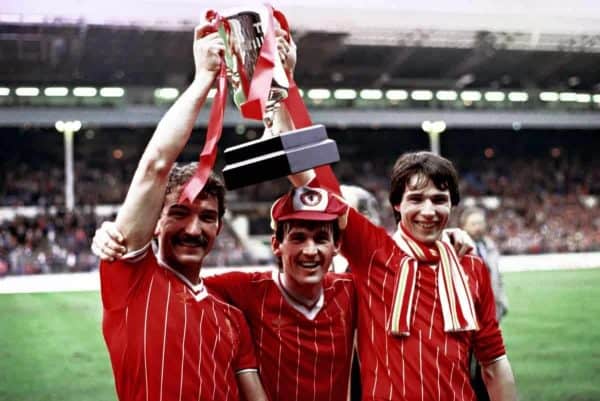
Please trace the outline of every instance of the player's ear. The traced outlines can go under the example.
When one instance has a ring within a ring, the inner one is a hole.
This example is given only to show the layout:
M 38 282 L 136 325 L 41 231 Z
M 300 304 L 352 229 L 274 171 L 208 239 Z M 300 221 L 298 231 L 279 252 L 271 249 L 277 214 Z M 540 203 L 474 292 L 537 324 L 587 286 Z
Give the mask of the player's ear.
M 339 254 L 341 247 L 342 242 L 342 238 L 341 237 L 335 242 L 334 243 L 334 255 L 335 255 Z
M 157 237 L 160 233 L 160 226 L 162 218 L 162 215 L 158 220 L 155 226 L 154 231 L 154 236 Z
M 272 249 L 274 256 L 279 257 L 281 257 L 281 251 L 280 249 L 281 245 L 280 241 L 276 238 L 276 235 L 272 235 L 271 240 Z

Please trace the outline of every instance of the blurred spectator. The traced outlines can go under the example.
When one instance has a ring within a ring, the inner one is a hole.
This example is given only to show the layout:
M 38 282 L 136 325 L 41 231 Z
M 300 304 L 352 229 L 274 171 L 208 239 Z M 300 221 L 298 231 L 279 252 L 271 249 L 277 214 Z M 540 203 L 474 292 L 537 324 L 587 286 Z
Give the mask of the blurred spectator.
M 496 316 L 499 322 L 507 312 L 508 306 L 507 297 L 504 290 L 502 279 L 499 269 L 499 260 L 500 254 L 495 242 L 492 238 L 488 236 L 488 229 L 485 211 L 477 207 L 471 207 L 465 209 L 460 216 L 460 227 L 468 233 L 474 241 L 477 255 L 483 260 L 490 273 L 490 278 L 495 300 L 496 310 Z
M 33 218 L 18 216 L 11 221 L 5 221 L 0 224 L 0 255 L 6 255 L 7 269 L 9 274 L 28 274 L 67 271 L 88 271 L 96 267 L 97 261 L 89 250 L 89 242 L 96 226 L 96 217 L 88 214 L 74 214 L 59 212 L 54 215 L 41 214 Z
M 483 260 L 490 273 L 490 278 L 494 296 L 496 309 L 496 316 L 498 323 L 507 312 L 508 306 L 507 296 L 504 290 L 502 279 L 499 268 L 499 260 L 500 254 L 494 240 L 487 235 L 488 230 L 485 211 L 477 207 L 471 207 L 465 209 L 460 215 L 460 227 L 463 229 L 471 236 L 475 243 L 477 255 Z M 470 355 L 470 366 L 471 382 L 478 401 L 489 401 L 490 398 L 483 379 L 481 366 L 473 354 Z

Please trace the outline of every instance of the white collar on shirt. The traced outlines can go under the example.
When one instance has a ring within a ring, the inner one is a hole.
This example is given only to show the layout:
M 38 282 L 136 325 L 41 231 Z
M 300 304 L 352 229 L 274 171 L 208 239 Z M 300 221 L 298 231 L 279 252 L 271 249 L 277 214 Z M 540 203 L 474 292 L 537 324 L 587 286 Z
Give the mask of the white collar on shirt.
M 288 290 L 284 289 L 282 286 L 282 277 L 283 273 L 275 270 L 272 273 L 272 277 L 273 281 L 279 289 L 281 294 L 286 301 L 291 306 L 299 312 L 309 320 L 314 320 L 317 315 L 324 305 L 324 291 L 322 291 L 316 303 L 313 307 L 309 309 L 304 305 L 298 302 L 293 299 L 287 294 Z
M 155 255 L 156 258 L 159 265 L 172 273 L 188 287 L 194 299 L 198 302 L 202 300 L 208 296 L 208 292 L 201 278 L 199 283 L 195 285 L 189 281 L 186 277 L 171 267 L 164 261 L 160 259 L 159 255 Z M 145 246 L 138 250 L 127 253 L 122 259 L 126 259 L 127 261 L 134 262 L 141 260 L 151 248 L 149 243 Z

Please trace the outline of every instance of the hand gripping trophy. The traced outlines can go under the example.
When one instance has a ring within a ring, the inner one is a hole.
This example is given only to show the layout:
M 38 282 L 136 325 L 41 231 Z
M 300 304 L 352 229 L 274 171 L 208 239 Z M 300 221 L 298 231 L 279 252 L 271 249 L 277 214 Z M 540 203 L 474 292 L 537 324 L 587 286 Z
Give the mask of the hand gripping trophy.
M 204 158 L 210 160 L 204 163 L 209 170 L 213 166 L 216 152 L 216 144 L 220 136 L 225 98 L 224 91 L 228 81 L 234 103 L 240 110 L 243 117 L 263 121 L 266 133 L 260 138 L 224 150 L 226 165 L 222 172 L 228 189 L 235 189 L 339 161 L 339 155 L 336 143 L 328 138 L 324 125 L 312 125 L 306 109 L 293 78 L 286 71 L 277 53 L 275 30 L 277 26 L 289 33 L 289 28 L 284 15 L 269 5 L 239 9 L 231 9 L 220 15 L 214 11 L 208 11 L 206 17 L 220 34 L 225 44 L 224 62 L 219 77 L 205 147 L 200 158 L 201 168 L 203 156 L 208 156 L 207 146 L 212 146 L 212 156 Z M 284 102 L 296 129 L 283 133 L 275 132 L 273 124 L 274 115 Z M 216 137 L 211 138 L 211 131 L 218 131 Z

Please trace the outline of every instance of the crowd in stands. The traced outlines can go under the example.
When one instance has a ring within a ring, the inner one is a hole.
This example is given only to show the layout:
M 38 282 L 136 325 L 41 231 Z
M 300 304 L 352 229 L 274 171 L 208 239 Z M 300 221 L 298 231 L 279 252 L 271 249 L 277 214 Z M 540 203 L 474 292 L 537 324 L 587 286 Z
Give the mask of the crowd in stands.
M 0 274 L 25 274 L 73 271 L 88 271 L 97 267 L 97 259 L 90 252 L 90 240 L 95 230 L 98 221 L 95 215 L 88 213 L 78 213 L 58 212 L 54 214 L 40 214 L 34 217 L 18 216 L 11 220 L 6 220 L 0 223 Z
M 502 254 L 526 254 L 595 251 L 600 251 L 600 207 L 596 206 L 592 207 L 587 206 L 574 195 L 549 195 L 543 196 L 534 195 L 504 200 L 498 209 L 488 210 L 488 224 L 491 231 L 491 235 L 497 243 Z M 454 216 L 460 214 L 460 206 Z
M 91 253 L 90 246 L 96 228 L 102 221 L 115 218 L 112 216 L 99 216 L 93 213 L 59 211 L 54 213 L 44 213 L 31 217 L 20 216 L 0 222 L 0 277 L 7 274 L 17 275 L 26 274 L 92 271 L 98 268 L 99 259 Z M 217 266 L 239 266 L 257 263 L 227 223 L 215 243 L 215 250 L 207 256 L 204 265 L 208 267 Z
M 482 202 L 488 209 L 488 218 L 492 233 L 503 254 L 600 251 L 600 160 L 594 157 L 548 153 L 529 157 L 494 156 L 464 157 L 448 155 L 456 164 L 461 176 L 461 196 L 477 204 L 490 197 L 496 198 L 496 204 Z M 61 212 L 49 213 L 49 207 L 64 207 L 64 171 L 60 160 L 30 161 L 17 162 L 17 158 L 0 161 L 0 207 L 37 206 L 42 212 L 35 217 L 18 217 L 0 222 L 0 275 L 67 271 L 85 271 L 97 268 L 98 260 L 90 253 L 89 246 L 97 224 L 108 218 L 95 215 L 80 206 L 117 205 L 123 200 L 133 173 L 138 154 L 129 158 L 104 160 L 104 164 L 80 158 L 74 165 L 76 204 L 76 213 Z M 374 193 L 381 205 L 383 225 L 390 231 L 396 227 L 388 200 L 390 160 L 358 155 L 341 160 L 334 168 L 342 183 L 358 185 Z M 227 196 L 229 209 L 235 210 L 244 204 L 247 210 L 255 204 L 262 204 L 259 218 L 265 221 L 259 234 L 268 234 L 268 208 L 270 202 L 289 188 L 288 180 L 281 179 L 229 192 Z M 206 265 L 244 265 L 256 262 L 242 242 L 230 228 L 219 236 L 219 250 L 210 253 Z
M 461 168 L 461 196 L 497 196 L 503 198 L 519 198 L 531 194 L 543 196 L 551 194 L 562 195 L 600 195 L 600 158 L 583 164 L 579 159 L 570 162 L 539 159 L 526 160 L 522 159 L 513 160 L 497 158 Z M 31 205 L 44 207 L 64 204 L 64 170 L 54 164 L 35 168 L 25 162 L 4 167 L 0 177 L 0 206 L 26 206 Z M 75 162 L 76 203 L 82 205 L 117 204 L 123 200 L 135 168 L 135 163 L 122 163 L 114 168 L 89 167 L 82 162 Z M 342 161 L 336 165 L 335 169 L 340 181 L 362 186 L 374 192 L 387 190 L 389 166 L 383 162 L 367 161 L 361 163 Z M 277 180 L 270 182 L 251 186 L 234 191 L 231 195 L 233 199 L 243 201 L 270 201 L 288 189 L 287 180 Z
M 55 165 L 47 165 L 36 169 L 26 163 L 21 163 L 5 168 L 0 179 L 0 206 L 30 206 L 49 207 L 55 205 L 65 205 L 65 192 L 64 185 L 65 179 L 64 169 Z M 119 204 L 124 198 L 136 164 L 123 164 L 117 168 L 108 168 L 88 167 L 82 162 L 76 162 L 74 170 L 75 190 L 75 204 L 83 205 Z
M 579 159 L 570 160 L 536 159 L 538 158 L 526 159 L 495 158 L 484 163 L 474 163 L 461 174 L 461 195 L 466 196 L 498 196 L 504 198 L 518 198 L 529 194 L 544 195 L 548 194 L 565 195 L 600 195 L 600 159 L 595 159 L 584 163 Z

